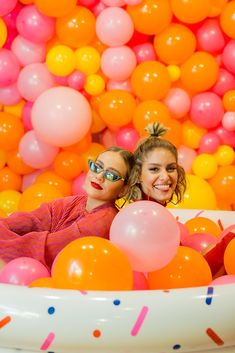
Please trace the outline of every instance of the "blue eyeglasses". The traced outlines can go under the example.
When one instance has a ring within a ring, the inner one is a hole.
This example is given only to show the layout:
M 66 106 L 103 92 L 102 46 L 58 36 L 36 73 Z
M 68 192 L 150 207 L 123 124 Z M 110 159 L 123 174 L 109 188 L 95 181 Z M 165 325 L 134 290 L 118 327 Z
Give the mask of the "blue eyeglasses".
M 98 174 L 102 173 L 104 178 L 109 181 L 111 182 L 115 182 L 119 180 L 125 181 L 125 178 L 122 177 L 113 171 L 109 170 L 105 170 L 97 163 L 91 160 L 88 160 L 88 165 L 90 170 L 95 173 Z

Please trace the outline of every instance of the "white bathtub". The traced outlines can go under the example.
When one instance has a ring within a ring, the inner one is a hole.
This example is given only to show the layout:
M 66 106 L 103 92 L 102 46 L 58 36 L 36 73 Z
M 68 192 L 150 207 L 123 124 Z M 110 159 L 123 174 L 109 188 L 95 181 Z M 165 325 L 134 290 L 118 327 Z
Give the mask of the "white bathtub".
M 36 352 L 87 353 L 169 353 L 173 352 L 230 353 L 235 353 L 235 284 L 222 285 L 211 287 L 202 287 L 171 290 L 167 292 L 161 291 L 97 292 L 86 292 L 37 288 L 0 284 L 0 353 L 12 353 L 18 351 L 31 353 Z M 205 211 L 201 215 L 216 220 L 220 219 L 224 227 L 235 223 L 234 212 L 218 211 Z M 199 210 L 179 210 L 175 209 L 171 212 L 179 217 L 182 222 L 198 214 Z

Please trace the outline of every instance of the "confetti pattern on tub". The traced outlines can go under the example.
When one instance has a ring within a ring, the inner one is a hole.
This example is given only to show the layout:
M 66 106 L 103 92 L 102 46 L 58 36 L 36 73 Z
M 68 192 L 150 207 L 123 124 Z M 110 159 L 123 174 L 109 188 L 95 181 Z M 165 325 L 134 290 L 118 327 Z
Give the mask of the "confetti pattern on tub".
M 55 312 L 55 308 L 53 306 L 48 308 L 48 313 L 49 315 L 53 315 Z
M 147 306 L 143 306 L 143 307 L 140 312 L 140 314 L 139 314 L 137 319 L 131 331 L 131 335 L 134 336 L 136 336 L 138 333 L 144 321 L 149 309 Z
M 97 329 L 93 331 L 93 335 L 95 338 L 99 338 L 101 335 L 101 331 Z
M 120 305 L 121 301 L 119 299 L 115 299 L 113 302 L 113 304 L 117 306 Z
M 43 343 L 40 348 L 42 350 L 47 350 L 49 348 L 55 337 L 55 335 L 52 331 L 51 333 L 49 333 L 47 337 Z
M 1 320 L 0 321 L 0 330 L 2 328 L 11 322 L 11 317 L 9 316 L 7 316 Z
M 214 288 L 212 287 L 208 287 L 207 292 L 207 296 L 205 301 L 207 305 L 211 305 L 213 297 Z
M 213 329 L 209 328 L 206 331 L 207 335 L 219 346 L 223 345 L 224 343 L 224 341 L 217 335 Z
M 181 348 L 181 345 L 179 344 L 175 344 L 173 347 L 174 350 L 177 350 Z

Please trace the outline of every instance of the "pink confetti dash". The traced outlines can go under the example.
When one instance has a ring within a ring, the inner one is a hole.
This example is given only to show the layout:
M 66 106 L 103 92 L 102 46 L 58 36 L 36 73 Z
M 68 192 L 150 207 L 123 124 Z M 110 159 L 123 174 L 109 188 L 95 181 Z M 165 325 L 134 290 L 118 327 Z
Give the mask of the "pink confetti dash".
M 47 337 L 43 343 L 40 348 L 42 350 L 47 350 L 51 344 L 55 337 L 55 335 L 52 331 L 51 333 L 49 333 Z
M 84 290 L 80 290 L 79 292 L 83 295 L 89 294 L 88 293 L 88 292 Z
M 200 216 L 204 211 L 205 210 L 202 210 L 198 212 L 195 216 L 195 218 Z
M 132 327 L 131 334 L 132 336 L 136 336 L 138 333 L 148 312 L 149 308 L 146 306 L 144 306 L 141 310 L 139 315 L 135 323 L 133 329 Z

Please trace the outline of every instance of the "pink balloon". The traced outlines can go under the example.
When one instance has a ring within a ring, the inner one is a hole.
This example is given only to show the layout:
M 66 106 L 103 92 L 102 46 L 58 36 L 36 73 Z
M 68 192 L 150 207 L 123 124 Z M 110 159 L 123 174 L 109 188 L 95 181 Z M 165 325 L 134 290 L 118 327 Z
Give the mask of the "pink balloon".
M 27 257 L 19 257 L 7 263 L 1 271 L 0 274 L 0 282 L 5 283 L 17 285 L 26 285 L 30 284 L 34 280 L 44 277 L 50 277 L 50 273 L 46 267 L 41 263 L 33 258 Z
M 192 165 L 193 161 L 197 155 L 197 153 L 195 150 L 183 145 L 180 145 L 178 149 L 178 160 L 179 164 L 183 167 L 186 173 L 190 173 L 192 169 Z
M 128 79 L 131 75 L 133 71 L 136 66 L 136 57 L 133 51 L 127 46 L 121 46 L 113 48 L 108 48 L 102 53 L 101 60 L 101 68 L 104 73 L 109 79 L 113 80 L 122 81 Z
M 72 181 L 72 195 L 85 195 L 87 194 L 85 188 L 84 189 L 86 176 L 87 175 L 86 173 L 82 173 Z
M 31 113 L 33 104 L 34 103 L 26 101 L 24 105 L 22 111 L 22 120 L 24 125 L 25 131 L 28 131 L 33 129 L 31 118 Z
M 235 131 L 235 112 L 225 112 L 225 113 L 222 119 L 222 126 L 228 131 Z
M 116 137 L 115 133 L 109 130 L 110 129 L 105 129 L 103 133 L 102 134 L 101 140 L 102 144 L 106 147 L 104 148 L 108 148 L 116 145 Z
M 122 81 L 118 81 L 110 80 L 108 81 L 106 86 L 107 91 L 114 90 L 124 90 L 130 92 L 132 92 L 132 88 L 131 83 L 129 79 Z
M 142 62 L 147 61 L 156 60 L 156 55 L 153 44 L 148 42 L 146 43 L 140 44 L 133 47 L 133 50 L 135 53 L 137 61 L 138 64 Z
M 20 11 L 17 17 L 16 22 L 16 26 L 20 35 L 25 38 L 33 42 L 38 43 L 44 43 L 50 40 L 54 36 L 55 30 L 55 19 L 47 16 L 43 14 L 37 9 L 35 5 L 29 5 L 23 7 Z
M 235 76 L 227 70 L 223 68 L 220 68 L 219 70 L 217 82 L 215 84 L 212 88 L 211 90 L 215 93 L 220 96 L 223 96 L 226 92 L 230 90 L 235 89 Z
M 235 74 L 235 39 L 233 39 L 229 41 L 224 48 L 222 54 L 222 62 L 227 70 Z
M 216 134 L 212 132 L 209 132 L 207 133 L 201 137 L 199 145 L 199 149 L 198 152 L 201 153 L 214 153 L 220 145 L 220 139 Z
M 91 126 L 92 120 L 92 115 L 91 108 L 86 98 L 79 92 L 69 87 L 64 87 L 53 87 L 43 92 L 35 101 L 32 110 L 32 123 L 34 128 L 40 139 L 51 145 L 58 146 L 67 146 L 75 143 L 82 139 L 88 132 Z
M 5 87 L 10 85 L 16 82 L 18 75 L 20 71 L 20 66 L 18 61 L 15 55 L 9 50 L 1 47 L 0 52 L 0 87 Z
M 17 37 L 13 40 L 11 48 L 12 51 L 15 55 L 19 61 L 22 66 L 25 66 L 34 63 L 40 63 L 45 61 L 46 53 L 46 44 L 44 43 L 35 43 L 19 35 L 17 35 Z
M 222 119 L 224 112 L 223 104 L 219 96 L 212 92 L 203 92 L 196 95 L 192 97 L 191 109 L 189 114 L 191 119 L 197 126 L 205 128 L 213 128 L 219 125 Z
M 157 203 L 152 201 L 137 201 L 137 202 L 129 204 L 125 207 L 115 216 L 110 229 L 110 241 L 115 244 L 118 248 L 126 254 L 134 271 L 141 272 L 150 272 L 161 268 L 167 264 L 176 255 L 180 240 L 180 231 L 177 222 L 168 209 Z
M 2 88 L 0 88 L 0 104 L 7 105 L 14 105 L 20 102 L 22 98 L 18 90 L 17 85 L 18 84 L 14 83 L 10 85 Z
M 34 63 L 26 66 L 22 69 L 18 77 L 17 83 L 18 89 L 23 98 L 29 101 L 34 102 L 39 96 L 42 93 L 55 85 L 54 79 L 52 75 L 49 71 L 47 67 L 44 63 Z
M 235 283 L 235 275 L 225 275 L 218 277 L 211 282 L 210 285 L 222 285 L 226 284 Z
M 33 185 L 38 175 L 40 175 L 43 171 L 41 168 L 40 170 L 36 170 L 35 172 L 29 174 L 23 175 L 22 179 L 22 183 L 21 190 L 22 192 L 26 190 L 29 186 Z
M 217 19 L 206 19 L 199 28 L 196 33 L 197 40 L 198 44 L 198 50 L 202 50 L 207 52 L 214 53 L 222 50 L 225 44 L 225 38 L 219 24 Z
M 195 233 L 187 236 L 181 240 L 181 244 L 184 246 L 187 246 L 201 253 L 210 245 L 212 245 L 217 244 L 218 240 L 216 237 L 210 234 L 196 233 Z
M 163 101 L 170 111 L 173 117 L 177 118 L 181 118 L 185 116 L 189 111 L 191 106 L 191 100 L 190 96 L 186 91 L 181 88 L 171 88 L 168 92 L 166 96 Z
M 180 237 L 181 245 L 184 240 L 189 234 L 189 232 L 186 226 L 182 223 L 178 221 L 177 220 L 180 231 Z
M 117 7 L 107 7 L 97 16 L 96 27 L 96 33 L 99 39 L 105 44 L 111 47 L 121 46 L 127 43 L 131 38 L 133 34 L 134 30 L 134 25 L 130 16 L 124 9 Z
M 16 29 L 16 19 L 19 13 L 23 6 L 23 5 L 16 1 L 15 0 L 16 5 L 11 12 L 10 12 L 3 16 L 3 19 L 5 23 L 6 24 L 9 31 L 15 29 Z M 5 0 L 1 0 L 6 4 L 7 2 Z
M 42 168 L 48 167 L 54 160 L 57 154 L 58 154 L 59 148 L 46 143 L 40 140 L 37 136 L 34 130 L 30 130 L 24 134 L 20 141 L 19 146 L 19 152 L 23 161 L 30 166 L 37 169 Z
M 134 280 L 133 290 L 146 290 L 150 287 L 148 287 L 148 282 L 144 273 L 140 272 L 133 271 L 133 282 Z
M 4 16 L 11 12 L 15 7 L 17 3 L 17 0 L 1 0 L 0 3 L 0 16 Z
M 118 146 L 120 146 L 125 149 L 132 151 L 135 149 L 136 145 L 140 138 L 140 136 L 133 126 L 125 126 L 127 127 L 122 127 L 117 131 L 116 136 L 116 142 Z
M 108 7 L 101 1 L 98 1 L 98 3 L 91 7 L 91 9 L 93 13 L 96 17 L 106 8 Z
M 82 90 L 84 87 L 86 80 L 86 75 L 82 72 L 78 70 L 75 70 L 73 73 L 68 76 L 67 80 L 68 86 L 74 89 L 78 90 Z
M 114 7 L 121 7 L 125 5 L 125 1 L 123 0 L 102 0 L 105 5 L 109 7 L 111 6 Z
M 84 6 L 90 8 L 88 7 L 92 7 L 98 4 L 99 0 L 79 0 L 79 4 L 80 6 Z
M 232 147 L 233 148 L 235 148 L 235 132 L 233 131 L 229 131 L 225 129 L 221 124 L 220 126 L 216 128 L 216 129 L 212 131 L 215 132 L 218 137 L 220 138 L 221 144 L 226 144 Z

